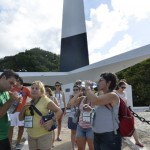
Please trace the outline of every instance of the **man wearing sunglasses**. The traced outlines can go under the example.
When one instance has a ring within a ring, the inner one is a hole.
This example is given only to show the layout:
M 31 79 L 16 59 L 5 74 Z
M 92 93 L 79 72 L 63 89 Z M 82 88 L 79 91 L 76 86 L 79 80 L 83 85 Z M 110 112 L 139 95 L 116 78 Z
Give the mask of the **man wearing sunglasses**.
M 10 125 L 9 120 L 9 116 L 7 112 L 8 110 L 11 106 L 14 101 L 20 101 L 20 100 L 16 93 L 10 92 L 10 91 L 14 86 L 16 83 L 18 79 L 19 75 L 14 72 L 15 71 L 9 70 L 5 70 L 0 76 L 0 142 L 1 150 L 11 150 L 10 141 L 9 143 L 8 134 L 9 127 Z

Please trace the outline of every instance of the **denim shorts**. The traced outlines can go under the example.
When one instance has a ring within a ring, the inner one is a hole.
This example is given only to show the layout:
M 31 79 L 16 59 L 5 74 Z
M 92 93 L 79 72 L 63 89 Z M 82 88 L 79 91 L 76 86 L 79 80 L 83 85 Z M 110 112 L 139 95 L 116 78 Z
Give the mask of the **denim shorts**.
M 76 133 L 76 137 L 84 137 L 88 139 L 94 139 L 94 135 L 92 129 L 93 128 L 82 128 L 79 124 L 77 127 Z

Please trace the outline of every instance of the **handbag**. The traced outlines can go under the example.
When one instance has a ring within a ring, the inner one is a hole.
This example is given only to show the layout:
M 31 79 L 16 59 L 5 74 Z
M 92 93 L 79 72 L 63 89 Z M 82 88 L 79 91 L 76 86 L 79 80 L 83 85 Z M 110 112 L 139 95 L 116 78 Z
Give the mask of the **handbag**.
M 79 108 L 77 109 L 75 108 L 76 111 L 75 112 L 73 119 L 73 123 L 78 123 L 80 114 L 80 109 Z
M 50 111 L 47 115 L 43 116 L 41 112 L 33 105 L 30 106 L 35 110 L 38 115 L 42 117 L 42 121 L 45 122 L 50 121 L 48 120 L 53 120 L 53 124 L 49 130 L 47 131 L 51 131 L 57 128 L 57 123 L 53 112 Z

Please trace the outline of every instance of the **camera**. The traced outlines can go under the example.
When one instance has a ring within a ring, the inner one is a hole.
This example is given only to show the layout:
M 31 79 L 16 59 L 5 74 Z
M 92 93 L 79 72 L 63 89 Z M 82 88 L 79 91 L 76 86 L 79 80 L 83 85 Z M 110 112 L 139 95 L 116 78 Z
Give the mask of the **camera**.
M 93 89 L 97 87 L 97 83 L 93 82 L 91 82 L 90 85 L 91 88 Z M 84 80 L 81 84 L 81 87 L 85 88 L 85 83 Z
M 50 112 L 50 113 L 47 114 L 49 115 L 42 116 L 42 120 L 45 122 L 49 120 L 52 120 L 54 117 L 54 113 Z M 56 121 L 53 121 L 53 125 L 52 126 L 48 131 L 51 131 L 57 128 L 57 124 Z

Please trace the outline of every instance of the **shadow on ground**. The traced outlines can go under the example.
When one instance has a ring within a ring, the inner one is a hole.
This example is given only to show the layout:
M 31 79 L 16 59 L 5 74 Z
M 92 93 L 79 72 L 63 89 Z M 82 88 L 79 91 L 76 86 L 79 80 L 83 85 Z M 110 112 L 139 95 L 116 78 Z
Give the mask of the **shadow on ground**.
M 62 143 L 58 145 L 57 144 L 59 142 L 55 142 L 55 146 L 56 144 L 57 146 L 54 147 L 53 150 L 71 150 L 71 145 L 70 141 L 68 142 L 62 142 Z

